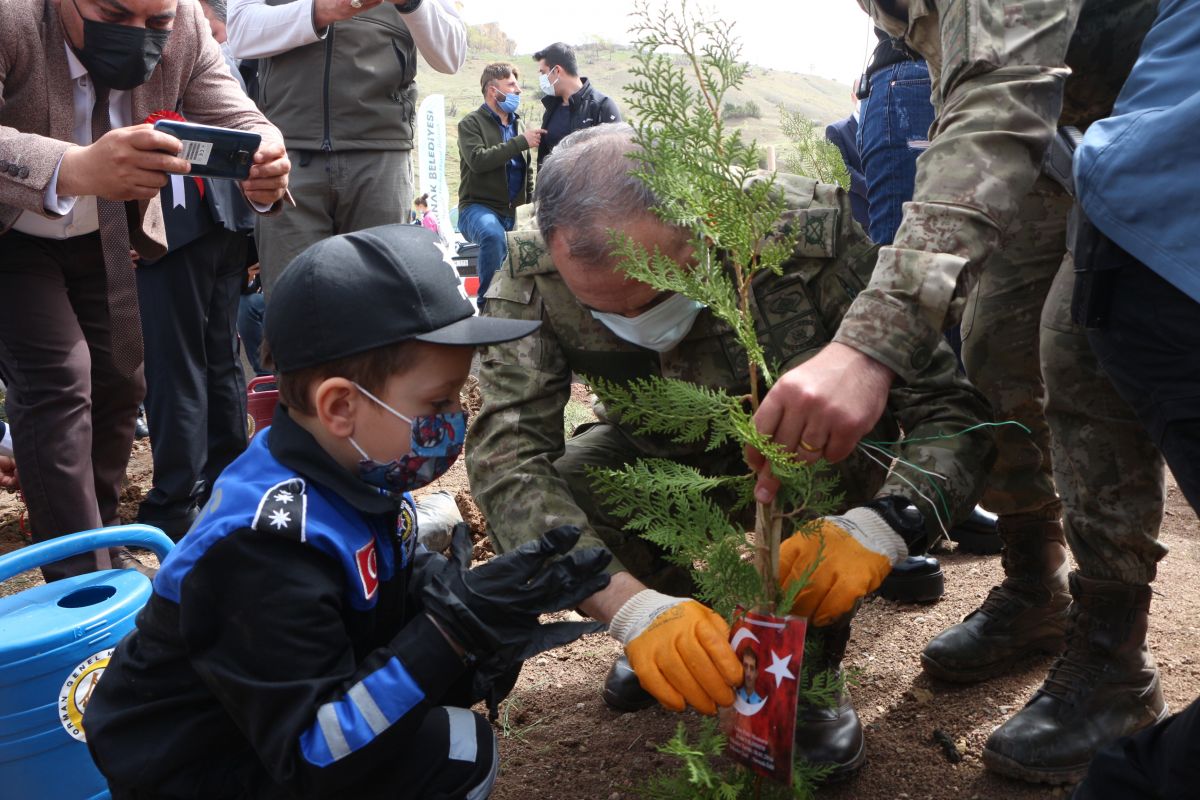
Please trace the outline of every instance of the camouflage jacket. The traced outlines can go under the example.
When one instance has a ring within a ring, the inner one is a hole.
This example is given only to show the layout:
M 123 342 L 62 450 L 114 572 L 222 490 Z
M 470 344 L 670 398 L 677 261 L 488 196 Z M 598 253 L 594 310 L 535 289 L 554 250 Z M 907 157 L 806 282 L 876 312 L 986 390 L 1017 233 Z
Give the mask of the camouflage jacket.
M 907 20 L 890 14 L 895 0 L 857 0 L 881 29 L 901 37 L 930 63 L 936 118 L 930 132 L 931 145 L 918 162 L 914 195 L 892 245 L 881 249 L 871 284 L 854 302 L 834 339 L 868 354 L 908 380 L 925 367 L 942 331 L 960 320 L 969 288 L 1040 173 L 1044 156 L 1059 122 L 1081 128 L 1107 115 L 1155 16 L 1157 0 L 1088 0 L 1080 19 L 1081 0 L 908 0 Z
M 537 232 L 517 232 L 509 235 L 509 257 L 489 288 L 486 315 L 543 321 L 539 331 L 521 340 L 482 348 L 480 377 L 484 403 L 467 439 L 467 465 L 474 497 L 487 517 L 498 548 L 506 550 L 558 523 L 583 527 L 582 546 L 601 545 L 553 464 L 565 451 L 564 415 L 573 376 L 584 375 L 618 381 L 653 375 L 680 379 L 744 395 L 749 389 L 745 356 L 729 328 L 704 309 L 683 343 L 662 355 L 633 345 L 615 336 L 575 299 L 562 280 Z M 856 294 L 867 284 L 877 249 L 850 215 L 848 196 L 841 189 L 796 176 L 781 176 L 792 208 L 784 223 L 801 227 L 800 243 L 781 276 L 765 274 L 756 279 L 752 301 L 769 363 L 792 367 L 815 354 L 828 342 Z M 859 452 L 838 467 L 847 501 L 863 502 L 878 494 L 902 494 L 917 501 L 932 531 L 939 531 L 938 518 L 965 516 L 977 499 L 993 454 L 990 434 L 980 431 L 954 439 L 899 447 L 900 457 L 948 478 L 936 489 L 917 472 L 902 468 L 884 481 L 884 472 Z M 991 416 L 986 402 L 957 372 L 955 355 L 943 341 L 915 382 L 897 382 L 891 393 L 889 409 L 871 438 L 886 441 L 898 440 L 901 427 L 911 437 L 929 437 L 963 429 Z M 744 465 L 736 448 L 725 454 L 704 454 L 703 444 L 681 445 L 659 437 L 638 436 L 622 428 L 639 455 Z M 922 494 L 941 499 L 938 512 L 916 497 L 905 479 L 920 485 Z

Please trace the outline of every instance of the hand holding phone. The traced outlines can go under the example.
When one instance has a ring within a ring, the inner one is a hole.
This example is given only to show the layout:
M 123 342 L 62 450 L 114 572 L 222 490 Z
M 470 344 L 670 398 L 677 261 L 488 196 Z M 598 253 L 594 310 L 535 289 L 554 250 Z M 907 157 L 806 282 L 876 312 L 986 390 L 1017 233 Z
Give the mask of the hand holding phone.
M 256 133 L 163 119 L 154 123 L 154 130 L 170 135 L 180 140 L 182 148 L 178 156 L 191 164 L 190 175 L 201 177 L 244 181 L 250 178 L 255 154 L 261 143 L 261 136 Z

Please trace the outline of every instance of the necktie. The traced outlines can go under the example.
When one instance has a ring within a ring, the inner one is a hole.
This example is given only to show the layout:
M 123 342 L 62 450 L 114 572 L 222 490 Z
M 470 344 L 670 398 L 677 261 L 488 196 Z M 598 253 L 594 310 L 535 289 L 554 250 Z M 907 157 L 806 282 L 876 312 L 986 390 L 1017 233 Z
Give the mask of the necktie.
M 110 328 L 111 355 L 114 366 L 122 376 L 131 376 L 143 361 L 143 349 L 135 274 L 130 257 L 130 222 L 138 220 L 136 204 L 96 198 L 102 249 L 106 273 Z M 109 114 L 109 89 L 96 85 L 96 98 L 91 117 L 92 142 L 96 141 L 111 129 Z M 131 204 L 133 214 L 128 213 Z

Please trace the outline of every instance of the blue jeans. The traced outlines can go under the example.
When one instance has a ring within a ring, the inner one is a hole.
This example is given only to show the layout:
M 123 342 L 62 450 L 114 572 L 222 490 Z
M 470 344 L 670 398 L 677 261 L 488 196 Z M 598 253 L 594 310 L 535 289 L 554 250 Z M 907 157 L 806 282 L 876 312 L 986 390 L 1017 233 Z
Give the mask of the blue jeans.
M 495 273 L 507 256 L 507 246 L 506 233 L 513 230 L 516 218 L 502 216 L 485 206 L 477 204 L 468 204 L 460 207 L 458 225 L 460 233 L 469 241 L 479 245 L 479 253 L 477 265 L 479 281 L 477 304 L 481 309 L 484 304 L 486 292 Z
M 929 71 L 925 61 L 905 61 L 887 66 L 871 76 L 871 94 L 861 103 L 858 145 L 866 183 L 869 208 L 868 234 L 878 244 L 891 244 L 902 219 L 902 207 L 913 195 L 917 157 L 928 147 L 929 130 L 934 118 L 934 110 L 930 100 L 931 88 Z
M 263 336 L 265 309 L 265 298 L 261 291 L 240 296 L 237 318 L 237 330 L 251 367 L 257 376 L 270 375 L 268 371 L 264 370 L 260 362 L 260 349 Z

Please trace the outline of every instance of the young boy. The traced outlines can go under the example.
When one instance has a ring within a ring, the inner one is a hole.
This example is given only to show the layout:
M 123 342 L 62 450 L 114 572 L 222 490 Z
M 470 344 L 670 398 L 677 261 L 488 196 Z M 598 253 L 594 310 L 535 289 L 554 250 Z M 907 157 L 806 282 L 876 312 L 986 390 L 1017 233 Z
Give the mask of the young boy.
M 583 631 L 537 625 L 537 614 L 574 606 L 606 584 L 607 556 L 594 549 L 568 553 L 578 539 L 577 529 L 555 528 L 530 547 L 511 551 L 477 568 L 418 549 L 411 491 L 435 479 L 451 466 L 462 447 L 466 420 L 458 399 L 476 346 L 528 335 L 537 325 L 476 317 L 429 231 L 396 224 L 326 239 L 297 256 L 277 282 L 266 324 L 264 353 L 277 374 L 281 401 L 272 425 L 223 473 L 197 522 L 163 564 L 136 628 L 118 647 L 86 710 L 87 741 L 116 798 L 472 798 L 488 796 L 498 765 L 494 739 L 488 722 L 464 708 L 488 693 L 490 677 L 512 680 L 521 658 Z

